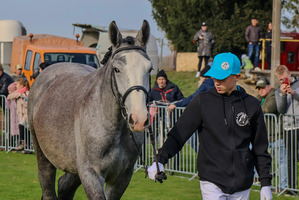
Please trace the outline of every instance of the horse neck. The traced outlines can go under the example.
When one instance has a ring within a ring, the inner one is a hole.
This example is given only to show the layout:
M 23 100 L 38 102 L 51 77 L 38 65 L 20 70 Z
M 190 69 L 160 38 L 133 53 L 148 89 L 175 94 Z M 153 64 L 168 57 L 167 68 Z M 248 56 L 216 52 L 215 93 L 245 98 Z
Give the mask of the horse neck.
M 95 92 L 97 100 L 101 106 L 101 108 L 107 117 L 109 117 L 108 119 L 114 120 L 117 122 L 121 121 L 120 115 L 121 117 L 120 107 L 119 103 L 113 93 L 111 85 L 112 79 L 111 75 L 111 70 L 108 66 L 104 66 L 103 69 L 98 71 L 97 76 L 98 82 L 95 87 L 96 87 L 94 92 Z

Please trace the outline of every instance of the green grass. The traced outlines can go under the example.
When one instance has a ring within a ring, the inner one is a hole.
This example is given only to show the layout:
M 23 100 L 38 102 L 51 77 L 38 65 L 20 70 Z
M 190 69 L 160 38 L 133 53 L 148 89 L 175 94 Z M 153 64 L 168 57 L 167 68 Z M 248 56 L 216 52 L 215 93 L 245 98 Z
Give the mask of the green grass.
M 0 152 L 0 200 L 33 200 L 41 198 L 41 188 L 38 180 L 36 159 L 34 154 L 27 155 L 16 153 L 10 153 Z M 135 200 L 139 199 L 148 200 L 202 200 L 201 196 L 198 178 L 196 178 L 190 181 L 187 179 L 191 176 L 172 176 L 168 175 L 168 180 L 164 181 L 162 184 L 154 182 L 144 178 L 144 170 L 140 170 L 134 174 L 130 183 L 130 184 L 122 198 L 122 200 Z M 168 71 L 167 73 L 169 80 L 179 86 L 185 97 L 187 97 L 197 89 L 198 85 L 198 78 L 195 78 L 195 72 L 182 72 Z M 81 185 L 76 193 L 75 200 L 83 200 L 87 199 Z M 253 187 L 250 196 L 250 200 L 255 200 L 259 199 L 259 187 Z M 299 199 L 298 197 L 287 197 L 283 195 L 278 197 L 274 194 L 273 199 L 282 200 L 290 200 Z M 64 173 L 58 170 L 57 174 L 57 178 Z M 152 78 L 152 86 L 155 80 L 155 75 Z
M 38 179 L 36 159 L 34 154 L 7 153 L 2 151 L 0 154 L 0 200 L 33 200 L 41 198 L 41 190 Z M 168 175 L 168 179 L 161 184 L 157 182 L 157 183 L 144 178 L 144 170 L 140 170 L 134 173 L 130 184 L 122 198 L 122 200 L 137 200 L 141 199 L 146 200 L 157 200 L 155 199 L 164 200 L 198 200 L 202 199 L 201 197 L 198 177 L 190 181 L 186 177 L 180 176 L 172 176 Z M 81 186 L 80 186 L 74 199 L 77 200 L 83 200 L 87 199 Z M 250 196 L 250 200 L 255 200 L 259 199 L 259 188 L 255 187 L 255 190 L 252 190 Z M 299 198 L 291 197 L 287 197 L 283 195 L 278 197 L 274 195 L 273 199 L 282 200 L 293 200 Z M 58 177 L 64 173 L 58 170 L 57 177 Z

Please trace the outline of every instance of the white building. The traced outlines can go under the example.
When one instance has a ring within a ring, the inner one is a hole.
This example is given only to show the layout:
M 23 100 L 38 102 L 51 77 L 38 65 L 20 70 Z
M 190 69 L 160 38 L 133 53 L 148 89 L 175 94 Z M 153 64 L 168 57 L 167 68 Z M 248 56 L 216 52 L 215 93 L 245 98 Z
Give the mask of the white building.
M 84 43 L 85 46 L 95 48 L 98 54 L 100 60 L 102 60 L 103 59 L 105 54 L 108 50 L 108 49 L 111 45 L 109 38 L 108 30 L 103 27 L 91 25 L 89 24 L 73 24 L 73 26 L 83 28 L 82 35 L 80 40 Z M 152 75 L 156 74 L 158 69 L 159 64 L 158 49 L 156 39 L 151 33 L 146 49 L 149 57 L 153 65 L 154 70 L 152 71 Z M 135 37 L 137 35 L 138 31 L 139 30 L 120 30 L 121 33 L 123 37 L 131 36 Z
M 10 67 L 12 50 L 12 45 L 14 37 L 24 35 L 26 35 L 26 30 L 22 24 L 21 22 L 14 20 L 0 20 L 0 31 L 1 29 L 0 36 L 0 63 L 3 65 L 6 72 L 10 71 Z

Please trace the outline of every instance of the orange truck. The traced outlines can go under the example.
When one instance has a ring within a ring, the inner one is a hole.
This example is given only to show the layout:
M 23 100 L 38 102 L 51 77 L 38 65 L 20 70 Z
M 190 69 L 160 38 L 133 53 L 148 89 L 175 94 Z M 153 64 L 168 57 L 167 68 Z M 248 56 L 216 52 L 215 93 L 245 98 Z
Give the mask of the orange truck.
M 95 50 L 91 48 L 84 47 L 82 42 L 74 39 L 67 38 L 46 34 L 39 34 L 35 35 L 31 34 L 30 35 L 15 37 L 13 41 L 12 49 L 11 66 L 11 72 L 12 74 L 16 71 L 15 66 L 20 63 L 23 67 L 22 73 L 25 75 L 29 82 L 30 86 L 31 86 L 34 80 L 32 76 L 35 69 L 37 69 L 41 63 L 46 62 L 50 64 L 61 62 L 70 62 L 86 64 L 96 68 L 100 66 L 97 54 Z

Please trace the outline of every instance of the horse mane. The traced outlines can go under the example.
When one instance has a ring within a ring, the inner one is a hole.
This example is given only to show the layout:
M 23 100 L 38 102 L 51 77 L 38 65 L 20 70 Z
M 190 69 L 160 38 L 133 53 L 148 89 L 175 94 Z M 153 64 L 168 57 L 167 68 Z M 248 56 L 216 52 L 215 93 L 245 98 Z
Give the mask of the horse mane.
M 108 61 L 112 54 L 112 46 L 111 46 L 107 49 L 109 50 L 105 53 L 104 57 L 100 63 L 103 65 L 105 65 Z M 134 46 L 135 44 L 135 38 L 131 36 L 127 36 L 126 38 L 123 38 L 121 44 L 128 44 L 130 46 Z
M 104 57 L 100 63 L 103 65 L 105 65 L 108 61 L 112 54 L 112 46 L 111 46 L 107 49 L 109 50 L 105 53 Z

